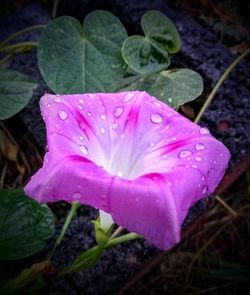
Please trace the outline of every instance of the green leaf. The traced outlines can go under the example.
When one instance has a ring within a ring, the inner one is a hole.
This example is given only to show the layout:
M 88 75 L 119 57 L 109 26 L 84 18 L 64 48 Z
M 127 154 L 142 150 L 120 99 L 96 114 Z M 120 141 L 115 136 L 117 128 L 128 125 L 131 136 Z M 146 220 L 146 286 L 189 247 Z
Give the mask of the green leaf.
M 195 99 L 202 93 L 203 89 L 203 81 L 200 75 L 196 72 L 189 69 L 173 69 L 175 70 L 163 71 L 157 74 L 149 75 L 140 75 L 132 77 L 127 78 L 121 85 L 123 89 L 130 90 L 143 90 L 156 97 L 166 103 L 170 106 L 174 108 L 178 107 L 186 103 Z
M 167 68 L 170 63 L 168 52 L 173 53 L 177 52 L 180 48 L 180 38 L 175 26 L 169 18 L 157 11 L 147 11 L 142 17 L 141 24 L 145 37 L 136 35 L 127 38 L 124 43 L 122 49 L 122 54 L 125 61 L 129 67 L 138 73 L 145 74 L 156 72 Z
M 46 205 L 42 205 L 27 197 L 21 190 L 13 189 L 9 190 L 5 189 L 0 191 L 0 259 L 5 260 L 17 259 L 32 255 L 44 247 L 46 240 L 51 236 L 54 226 L 54 215 Z
M 112 92 L 115 88 L 119 80 L 123 78 L 126 68 L 126 66 L 122 58 L 121 49 L 123 43 L 127 36 L 126 31 L 117 17 L 106 11 L 98 10 L 90 14 L 85 18 L 83 28 L 77 19 L 67 16 L 61 17 L 56 19 L 49 24 L 43 32 L 38 47 L 38 64 L 43 77 L 50 88 L 57 93 L 64 94 L 90 92 Z
M 33 94 L 33 90 L 37 87 L 37 83 L 36 83 L 31 79 L 27 76 L 18 72 L 11 70 L 4 69 L 0 69 L 0 120 L 4 120 L 9 118 L 17 113 L 27 105 Z

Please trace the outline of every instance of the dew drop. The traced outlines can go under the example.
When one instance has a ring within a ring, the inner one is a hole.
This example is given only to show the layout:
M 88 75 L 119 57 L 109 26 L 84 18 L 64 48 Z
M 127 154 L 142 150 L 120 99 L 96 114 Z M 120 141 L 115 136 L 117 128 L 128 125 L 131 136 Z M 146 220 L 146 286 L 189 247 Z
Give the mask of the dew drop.
M 180 158 L 186 158 L 192 155 L 192 152 L 188 150 L 184 150 L 180 152 L 179 155 Z
M 153 113 L 150 118 L 153 123 L 157 124 L 162 122 L 163 118 L 160 114 L 156 113 Z
M 155 145 L 155 143 L 154 142 L 150 142 L 149 145 L 150 147 L 154 147 Z
M 112 123 L 112 129 L 116 130 L 118 127 L 118 123 Z
M 195 146 L 195 147 L 197 151 L 204 150 L 205 148 L 204 144 L 200 143 L 197 143 Z
M 84 101 L 81 99 L 80 99 L 77 101 L 81 104 L 84 104 Z
M 83 138 L 85 137 L 81 136 L 78 138 L 82 141 L 85 139 Z
M 202 193 L 205 194 L 209 191 L 208 190 L 207 186 L 204 186 L 202 190 Z
M 118 176 L 120 177 L 124 176 L 123 175 L 122 171 L 118 171 Z
M 59 112 L 58 110 L 58 115 L 61 120 L 66 120 L 68 117 L 68 115 L 66 111 L 60 110 Z
M 95 94 L 89 94 L 87 95 L 91 98 L 95 98 Z
M 159 102 L 155 101 L 153 102 L 157 107 L 162 108 L 162 106 Z
M 197 169 L 198 167 L 199 166 L 192 164 L 194 165 L 191 165 L 192 168 Z
M 80 122 L 79 125 L 82 130 L 85 130 L 86 126 L 83 122 Z
M 205 181 L 205 178 L 202 174 L 201 179 L 203 181 Z
M 92 115 L 92 113 L 88 111 L 86 114 L 87 114 L 87 116 L 91 117 Z
M 81 110 L 84 108 L 80 105 L 78 105 L 78 108 Z
M 202 158 L 198 156 L 196 156 L 195 159 L 196 161 L 201 162 L 202 160 Z
M 168 158 L 167 155 L 163 155 L 163 158 L 164 160 Z
M 135 95 L 133 92 L 130 92 L 126 94 L 122 101 L 123 102 L 125 103 L 131 101 Z
M 101 127 L 103 128 L 100 128 L 100 131 L 103 135 L 106 131 L 105 128 Z
M 209 130 L 206 128 L 201 128 L 200 130 L 200 134 L 209 134 Z
M 105 114 L 101 114 L 100 118 L 103 120 L 107 120 L 105 119 L 107 118 Z
M 73 198 L 78 200 L 79 199 L 81 198 L 81 194 L 79 192 L 75 192 L 73 195 Z
M 120 106 L 119 106 L 115 108 L 113 112 L 113 114 L 115 118 L 119 118 L 123 113 L 124 112 L 124 108 Z
M 51 103 L 48 103 L 47 106 L 47 108 L 50 108 L 51 107 Z
M 80 151 L 85 155 L 89 154 L 88 153 L 88 148 L 84 145 L 80 145 L 82 146 L 79 146 Z

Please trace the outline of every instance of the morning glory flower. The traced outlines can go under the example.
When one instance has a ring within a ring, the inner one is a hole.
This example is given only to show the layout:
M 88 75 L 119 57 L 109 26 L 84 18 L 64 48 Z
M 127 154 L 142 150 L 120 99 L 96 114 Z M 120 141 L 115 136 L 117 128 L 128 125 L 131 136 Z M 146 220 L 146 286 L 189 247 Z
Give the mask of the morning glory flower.
M 65 200 L 69 202 L 78 201 L 83 204 L 88 204 L 110 215 L 115 223 L 141 235 L 160 248 L 169 249 L 179 242 L 181 225 L 190 207 L 197 201 L 209 193 L 213 192 L 223 176 L 229 160 L 230 154 L 226 147 L 212 136 L 207 129 L 193 123 L 166 105 L 145 92 L 133 91 L 132 92 L 61 95 L 46 94 L 41 98 L 40 105 L 43 117 L 46 124 L 48 149 L 45 155 L 43 166 L 31 179 L 25 188 L 25 193 L 40 202 L 50 202 Z

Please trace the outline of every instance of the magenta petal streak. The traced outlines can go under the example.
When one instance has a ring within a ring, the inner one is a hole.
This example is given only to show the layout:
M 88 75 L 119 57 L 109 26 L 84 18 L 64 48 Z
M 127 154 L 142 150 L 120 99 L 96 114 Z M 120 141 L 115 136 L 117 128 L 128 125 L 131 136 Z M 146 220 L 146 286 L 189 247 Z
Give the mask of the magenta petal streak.
M 144 92 L 134 91 L 135 92 L 62 95 L 53 95 L 47 94 L 42 97 L 40 104 L 47 131 L 48 151 L 45 156 L 43 166 L 31 179 L 25 188 L 25 192 L 31 197 L 40 202 L 53 202 L 61 200 L 65 200 L 69 202 L 76 201 L 93 206 L 111 214 L 114 221 L 121 226 L 140 234 L 160 248 L 169 249 L 180 241 L 180 231 L 181 225 L 191 205 L 214 190 L 220 181 L 225 171 L 231 154 L 224 145 L 211 136 L 208 130 L 191 122 L 160 101 Z

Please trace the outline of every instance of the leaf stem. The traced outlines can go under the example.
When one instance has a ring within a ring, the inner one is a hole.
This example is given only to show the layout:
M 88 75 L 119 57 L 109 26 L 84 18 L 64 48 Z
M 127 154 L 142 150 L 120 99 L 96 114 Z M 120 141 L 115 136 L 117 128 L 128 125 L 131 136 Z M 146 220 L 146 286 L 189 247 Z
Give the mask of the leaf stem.
M 0 65 L 1 65 L 7 62 L 12 56 L 12 54 L 8 54 L 4 56 L 0 61 Z
M 62 241 L 69 226 L 79 207 L 81 206 L 79 202 L 72 202 L 71 204 L 71 208 L 69 213 L 66 219 L 62 229 L 59 236 L 56 241 L 51 252 L 49 253 L 48 257 L 49 261 L 52 257 L 55 251 L 58 246 Z
M 17 43 L 1 47 L 0 48 L 0 52 L 3 53 L 19 53 L 25 50 L 29 50 L 33 48 L 38 46 L 38 42 L 21 42 Z
M 222 199 L 217 195 L 216 194 L 215 198 L 218 202 L 219 203 L 227 210 L 229 211 L 232 216 L 236 218 L 237 217 L 237 213 Z
M 205 102 L 194 121 L 194 123 L 198 123 L 201 118 L 208 107 L 211 103 L 213 99 L 219 88 L 222 84 L 229 74 L 240 61 L 246 56 L 250 53 L 250 48 L 244 52 L 235 60 L 230 64 L 221 77 L 217 82 L 214 87 L 212 91 L 207 98 Z
M 35 26 L 26 27 L 26 28 L 21 30 L 14 33 L 8 37 L 3 41 L 0 43 L 0 47 L 2 47 L 6 44 L 20 35 L 21 35 L 27 32 L 38 29 L 42 29 L 46 27 L 48 25 L 33 25 Z
M 82 253 L 76 260 L 73 264 L 59 272 L 58 276 L 61 277 L 66 274 L 68 274 L 77 271 L 81 269 L 87 270 L 89 267 L 93 266 L 93 264 L 91 260 L 91 257 L 97 253 L 98 255 L 99 253 L 98 257 L 100 257 L 103 250 L 114 246 L 122 243 L 137 239 L 142 237 L 135 233 L 129 233 L 122 236 L 116 238 L 110 239 L 109 240 L 105 246 L 101 249 L 97 246 L 95 246 Z M 95 258 L 94 262 L 95 264 L 97 260 Z M 96 252 L 100 251 L 100 253 Z

